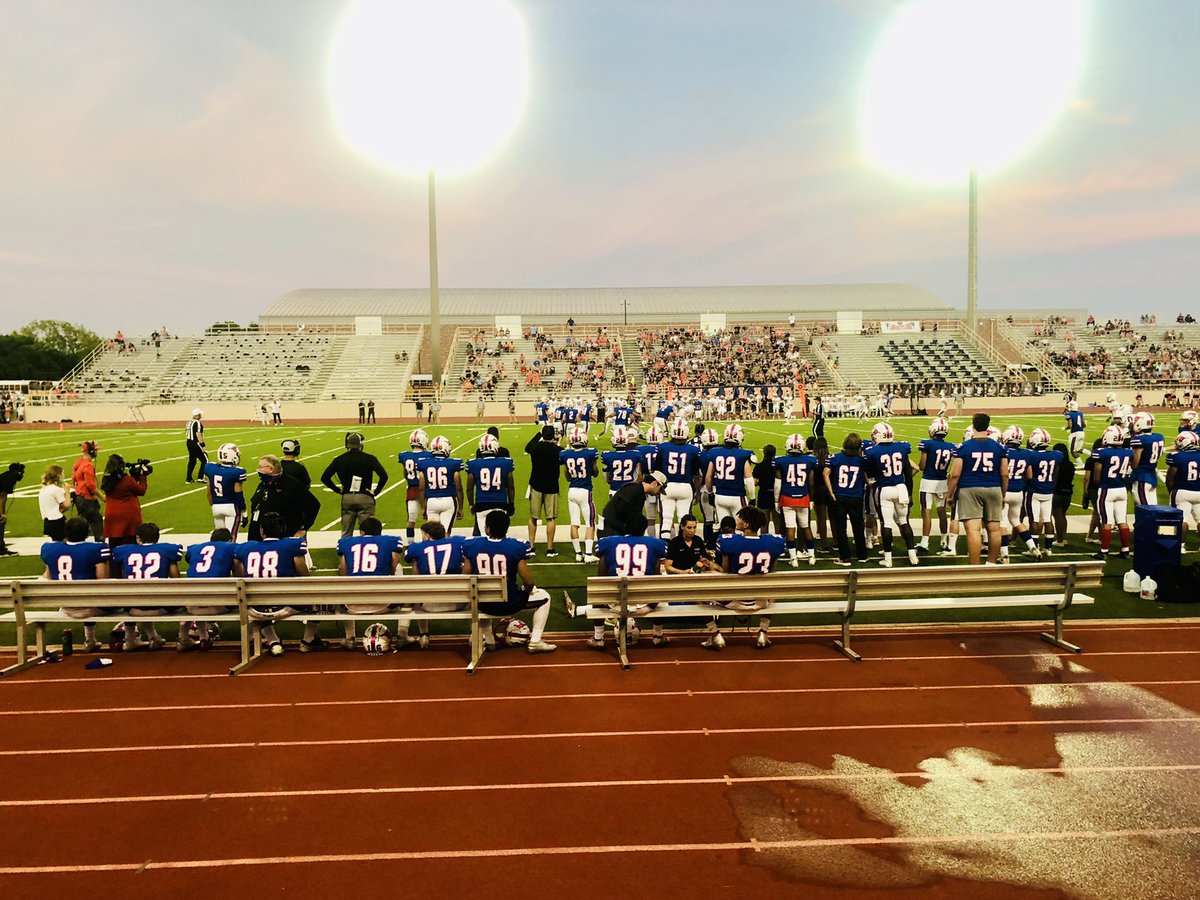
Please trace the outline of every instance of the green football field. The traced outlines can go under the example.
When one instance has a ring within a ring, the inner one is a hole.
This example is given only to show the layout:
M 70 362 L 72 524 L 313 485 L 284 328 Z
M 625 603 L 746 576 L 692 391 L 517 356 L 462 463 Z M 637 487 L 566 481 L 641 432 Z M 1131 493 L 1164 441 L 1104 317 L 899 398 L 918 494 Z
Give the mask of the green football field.
M 143 504 L 143 518 L 158 523 L 165 536 L 205 534 L 213 527 L 202 484 L 185 484 L 186 451 L 182 426 L 156 427 L 134 425 L 118 428 L 51 430 L 16 430 L 0 432 L 0 464 L 18 461 L 27 465 L 26 477 L 9 500 L 7 538 L 36 538 L 42 533 L 36 493 L 47 465 L 60 464 L 68 476 L 83 439 L 97 440 L 102 448 L 96 466 L 100 471 L 108 454 L 117 451 L 127 459 L 149 458 L 155 466 Z M 205 431 L 209 452 L 228 440 L 240 446 L 243 464 L 251 473 L 246 492 L 253 491 L 255 460 L 265 453 L 279 454 L 279 441 L 294 437 L 302 443 L 302 459 L 316 484 L 327 463 L 342 450 L 346 426 L 211 426 Z M 407 448 L 407 437 L 414 425 L 357 426 L 366 436 L 365 450 L 379 456 L 391 478 L 376 507 L 388 533 L 403 533 L 405 517 L 404 488 L 396 453 Z M 559 599 L 564 589 L 581 600 L 584 580 L 594 567 L 574 563 L 564 509 L 556 540 L 561 556 L 548 561 L 540 544 L 533 562 L 537 581 Z M 1120 591 L 1120 578 L 1129 564 L 1115 559 L 1108 565 L 1109 584 L 1088 616 L 1177 615 L 1183 610 L 1142 601 Z M 529 461 L 522 448 L 537 430 L 533 424 L 498 424 L 502 443 L 516 460 L 517 506 L 513 535 L 525 539 L 528 505 L 524 497 Z M 757 451 L 770 442 L 781 452 L 788 433 L 811 434 L 811 422 L 756 421 L 743 423 L 748 447 Z M 472 457 L 484 424 L 424 426 L 430 436 L 445 434 L 460 459 Z M 339 497 L 316 485 L 323 509 L 313 530 L 335 536 L 340 526 Z M 1015 422 L 1028 432 L 1038 426 L 1049 429 L 1055 442 L 1066 439 L 1061 416 L 1039 415 L 996 420 L 999 428 Z M 0 577 L 31 576 L 43 570 L 39 560 L 26 553 L 0 559 Z M 898 441 L 910 441 L 915 447 L 926 434 L 929 418 L 894 417 L 891 421 Z M 826 424 L 826 437 L 835 449 L 850 430 L 867 437 L 873 422 L 831 418 Z M 1058 556 L 1085 559 L 1094 549 L 1075 533 Z M 313 551 L 318 575 L 334 573 L 337 558 L 332 548 Z M 950 562 L 924 556 L 922 564 L 962 564 L 966 541 L 959 540 L 959 556 Z M 970 421 L 966 416 L 951 419 L 951 439 L 957 439 Z M 966 614 L 973 619 L 1012 617 L 1012 613 L 1000 609 L 993 615 L 977 611 Z M 611 445 L 595 426 L 591 445 L 605 451 Z M 554 617 L 557 628 L 570 627 L 561 608 Z M 1084 514 L 1079 503 L 1080 475 L 1072 515 Z M 823 556 L 818 567 L 831 566 L 830 557 Z M 711 423 L 720 432 L 725 423 Z M 465 517 L 456 524 L 470 526 Z M 901 552 L 898 565 L 906 565 Z

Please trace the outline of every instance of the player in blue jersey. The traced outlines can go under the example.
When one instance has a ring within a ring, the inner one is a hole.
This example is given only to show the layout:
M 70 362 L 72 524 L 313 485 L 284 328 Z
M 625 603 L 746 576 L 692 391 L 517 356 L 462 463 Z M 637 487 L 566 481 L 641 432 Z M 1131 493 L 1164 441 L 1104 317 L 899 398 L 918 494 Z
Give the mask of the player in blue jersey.
M 913 565 L 918 565 L 917 542 L 909 521 L 911 496 L 909 488 L 912 478 L 910 456 L 912 448 L 908 442 L 895 441 L 893 428 L 886 422 L 878 422 L 872 430 L 872 445 L 864 452 L 864 471 L 876 483 L 879 524 L 884 552 L 879 565 L 892 567 L 893 530 L 899 530 L 908 549 L 909 562 Z
M 1193 524 L 1200 533 L 1200 438 L 1194 431 L 1181 431 L 1175 439 L 1174 452 L 1168 457 L 1167 464 L 1166 482 L 1172 505 L 1183 512 L 1183 543 L 1185 551 L 1188 526 Z
M 1164 454 L 1165 442 L 1163 435 L 1155 431 L 1155 418 L 1151 413 L 1143 411 L 1135 414 L 1132 423 L 1132 434 L 1129 445 L 1133 453 L 1131 483 L 1135 506 L 1135 518 L 1138 505 L 1158 505 L 1158 464 Z
M 613 410 L 613 427 L 628 427 L 633 424 L 633 409 L 629 406 L 627 402 L 619 402 Z
M 590 402 L 584 402 L 580 409 L 579 422 L 579 427 L 583 428 L 585 432 L 589 432 L 594 412 L 593 404 Z
M 656 471 L 658 452 L 662 436 L 661 430 L 652 425 L 646 435 L 646 443 L 639 447 L 640 434 L 636 426 L 630 426 L 627 432 L 631 448 L 641 455 L 641 470 L 643 475 Z M 654 496 L 647 495 L 644 508 L 647 523 L 646 532 L 647 536 L 658 536 L 658 524 L 662 522 L 662 499 L 661 492 Z
M 675 408 L 665 400 L 659 402 L 652 423 L 662 431 L 667 432 L 675 414 Z
M 736 515 L 736 533 L 718 537 L 716 551 L 724 573 L 753 576 L 766 574 L 772 571 L 778 559 L 785 549 L 785 540 L 779 536 L 761 533 L 768 523 L 767 513 L 757 507 L 745 506 Z M 772 602 L 767 597 L 745 601 L 731 601 L 719 604 L 728 608 L 748 612 L 762 610 Z M 725 643 L 715 620 L 708 625 L 709 636 L 701 645 L 707 649 L 721 650 Z M 761 616 L 755 646 L 762 650 L 772 645 L 768 634 L 770 616 Z
M 382 534 L 382 523 L 377 517 L 367 516 L 360 521 L 359 535 L 338 539 L 337 550 L 339 558 L 338 575 L 362 577 L 394 575 L 400 565 L 403 557 L 403 544 L 398 536 Z M 365 615 L 373 610 L 362 610 Z
M 429 575 L 461 574 L 463 569 L 463 545 L 466 538 L 456 535 L 449 535 L 440 521 L 430 520 L 420 526 L 420 540 L 407 546 L 404 551 L 404 560 L 412 564 L 414 574 Z M 411 616 L 400 616 L 395 644 L 400 649 L 414 642 L 422 649 L 429 647 L 428 622 L 422 619 L 417 620 L 419 635 L 415 641 L 410 637 Z M 444 612 L 458 608 L 457 604 L 448 604 L 432 601 L 420 604 L 418 608 L 433 612 Z
M 419 468 L 420 462 L 431 455 L 428 449 L 429 441 L 427 433 L 421 429 L 416 429 L 409 435 L 410 450 L 399 452 L 396 458 L 402 467 L 406 481 L 406 535 L 409 542 L 413 541 L 417 524 L 421 516 L 421 498 L 422 494 Z
M 1024 431 L 1017 425 L 1010 425 L 1002 433 L 1002 442 L 1006 450 L 1009 476 L 1002 515 L 1001 564 L 1010 562 L 1010 544 L 1014 534 L 1025 543 L 1029 553 L 1036 558 L 1041 556 L 1029 527 L 1028 490 L 1030 462 L 1033 452 L 1022 446 L 1025 439 Z
M 230 530 L 226 528 L 217 528 L 212 531 L 209 541 L 189 546 L 183 555 L 188 565 L 187 578 L 227 578 L 232 576 L 235 556 L 235 546 Z M 228 611 L 228 607 L 190 606 L 186 610 L 199 618 L 196 622 L 181 624 L 176 650 L 183 652 L 199 647 L 202 651 L 210 649 L 215 636 L 219 636 L 219 626 L 203 620 L 204 616 L 217 615 Z
M 466 490 L 470 511 L 475 518 L 478 533 L 483 534 L 483 520 L 489 511 L 497 509 L 504 510 L 511 515 L 515 508 L 514 461 L 511 457 L 498 455 L 500 450 L 499 438 L 491 434 L 484 434 L 479 443 L 479 456 L 466 462 L 467 479 Z
M 468 539 L 462 546 L 463 562 L 462 569 L 465 574 L 504 576 L 507 580 L 507 601 L 503 603 L 480 603 L 480 612 L 494 618 L 511 617 L 522 611 L 532 611 L 527 653 L 534 654 L 555 652 L 557 646 L 544 640 L 544 632 L 551 608 L 550 595 L 545 589 L 536 587 L 527 560 L 533 555 L 530 543 L 507 536 L 512 519 L 504 510 L 492 510 L 484 519 L 484 536 Z M 495 639 L 489 624 L 483 632 L 489 649 L 494 649 Z
M 976 413 L 972 419 L 971 434 L 957 450 L 948 479 L 947 495 L 956 505 L 956 516 L 966 529 L 969 562 L 977 566 L 981 561 L 983 528 L 988 532 L 988 562 L 993 565 L 998 561 L 1001 545 L 1001 520 L 1003 509 L 1003 495 L 1007 489 L 1008 463 L 1005 449 L 995 438 L 1000 436 L 990 424 L 990 416 L 985 413 Z
M 670 424 L 669 441 L 658 444 L 655 468 L 666 475 L 667 483 L 661 496 L 662 521 L 660 525 L 660 535 L 665 541 L 673 537 L 676 521 L 689 512 L 702 475 L 699 469 L 699 448 L 688 442 L 689 434 L 687 422 L 682 417 L 678 417 Z
M 942 550 L 949 547 L 948 509 L 946 499 L 946 485 L 949 468 L 955 452 L 955 445 L 947 440 L 949 425 L 945 418 L 938 416 L 928 426 L 928 439 L 920 441 L 918 448 L 920 455 L 918 467 L 921 473 L 919 496 L 922 515 L 922 535 L 918 550 L 929 551 L 933 516 L 936 511 L 940 530 Z M 943 411 L 945 407 L 945 393 L 940 398 Z
M 183 557 L 183 546 L 172 543 L 160 543 L 160 530 L 156 524 L 144 521 L 135 528 L 136 543 L 123 545 L 112 549 L 113 577 L 136 580 L 179 577 L 178 561 Z M 165 645 L 165 639 L 159 635 L 153 622 L 139 622 L 137 622 L 150 648 L 156 650 Z M 127 625 L 125 630 L 124 649 L 128 651 L 148 645 L 138 639 L 137 631 Z M 162 609 L 135 609 L 130 609 L 130 615 L 140 618 L 161 615 Z
M 1178 428 L 1178 433 L 1182 433 L 1186 431 L 1191 431 L 1200 434 L 1200 418 L 1195 410 L 1186 410 L 1181 414 L 1180 421 Z
M 207 462 L 202 466 L 201 473 L 206 483 L 206 498 L 211 506 L 214 528 L 227 528 L 235 541 L 242 521 L 245 517 L 244 484 L 247 478 L 247 472 L 240 464 L 240 451 L 235 443 L 223 443 L 217 450 L 217 463 Z
M 89 521 L 77 516 L 67 520 L 64 526 L 64 541 L 53 541 L 42 544 L 41 559 L 47 566 L 41 578 L 54 581 L 102 580 L 109 577 L 110 550 L 106 543 L 89 541 Z M 60 610 L 69 617 L 76 619 L 86 619 L 105 614 L 106 610 L 102 608 L 76 608 L 68 607 Z M 95 636 L 95 623 L 85 620 L 84 627 L 85 648 L 89 653 L 98 651 L 102 648 Z
M 815 542 L 811 526 L 811 508 L 814 489 L 814 479 L 819 476 L 817 457 L 808 453 L 804 436 L 792 433 L 787 439 L 785 445 L 786 454 L 774 459 L 774 468 L 777 473 L 777 505 L 783 519 L 786 538 L 786 547 L 790 562 L 796 568 L 799 564 L 797 542 L 799 532 L 803 533 L 805 548 L 804 558 L 812 565 L 816 564 Z
M 700 486 L 697 499 L 700 507 L 705 539 L 711 542 L 714 538 L 717 515 L 714 494 L 706 479 Z M 719 439 L 715 430 L 696 424 L 697 433 L 693 442 L 700 448 L 699 467 L 701 472 L 707 474 L 712 451 L 718 448 Z
M 598 571 L 599 576 L 639 577 L 663 574 L 664 564 L 667 553 L 667 543 L 661 539 L 640 533 L 625 535 L 607 535 L 597 543 Z M 631 643 L 637 643 L 639 631 L 633 617 L 651 611 L 658 604 L 648 604 L 629 608 L 630 618 L 627 624 L 627 637 Z M 604 648 L 604 622 L 598 619 L 593 628 L 593 635 L 587 642 L 588 646 L 598 649 Z M 661 620 L 656 620 L 653 626 L 653 644 L 657 647 L 666 645 L 669 641 L 664 634 Z
M 279 513 L 269 510 L 260 517 L 261 540 L 237 544 L 235 551 L 234 574 L 238 577 L 252 578 L 288 578 L 309 576 L 306 538 L 291 537 L 285 521 Z M 265 643 L 271 655 L 278 656 L 285 652 L 274 626 L 274 622 L 292 615 L 295 611 L 289 607 L 278 605 L 260 605 L 250 608 L 249 613 L 260 629 L 261 640 Z M 324 644 L 317 642 L 316 623 L 306 625 L 303 642 L 309 642 L 309 649 L 317 649 Z
M 596 514 L 593 493 L 593 478 L 598 475 L 598 452 L 588 446 L 587 430 L 577 425 L 569 434 L 569 448 L 560 452 L 560 462 L 568 482 L 568 491 L 567 495 L 570 520 L 570 538 L 577 562 L 596 563 L 596 557 L 592 554 L 595 536 Z M 580 528 L 584 530 L 582 549 L 580 541 Z
M 1121 559 L 1129 556 L 1130 530 L 1127 521 L 1128 492 L 1127 487 L 1132 470 L 1132 451 L 1123 446 L 1125 435 L 1120 426 L 1110 424 L 1102 434 L 1102 446 L 1090 459 L 1084 483 L 1085 492 L 1092 482 L 1098 486 L 1096 511 L 1100 519 L 1100 550 L 1094 558 L 1105 559 L 1110 549 L 1113 525 L 1117 525 L 1120 535 Z
M 1035 540 L 1040 536 L 1042 544 L 1036 556 L 1050 557 L 1056 537 L 1056 526 L 1054 518 L 1054 499 L 1065 454 L 1058 450 L 1049 448 L 1051 436 L 1045 428 L 1037 428 L 1032 430 L 1028 439 L 1028 469 L 1026 475 L 1028 506 L 1028 517 Z M 1065 533 L 1057 536 L 1065 542 Z
M 864 508 L 865 479 L 861 454 L 862 440 L 858 434 L 851 432 L 844 438 L 841 452 L 828 457 L 822 474 L 829 496 L 834 499 L 830 509 L 830 519 L 839 552 L 835 565 L 847 567 L 852 565 L 847 528 L 852 531 L 857 561 L 866 562 L 868 552 L 865 537 Z
M 535 404 L 535 423 L 540 427 L 549 424 L 550 414 L 550 409 L 546 398 L 542 396 Z
M 422 497 L 421 520 L 437 520 L 449 533 L 463 506 L 464 493 L 461 477 L 462 461 L 450 457 L 451 445 L 448 439 L 440 435 L 434 438 L 430 446 L 430 456 L 418 461 L 417 467 Z
M 711 493 L 714 510 L 714 518 L 718 520 L 727 516 L 736 516 L 737 512 L 753 499 L 755 491 L 752 468 L 753 453 L 742 446 L 744 441 L 744 430 L 738 423 L 732 423 L 725 428 L 722 446 L 709 449 L 707 453 L 707 467 L 702 471 L 704 488 Z
M 1064 416 L 1066 423 L 1063 429 L 1069 432 L 1068 441 L 1068 449 L 1077 467 L 1083 465 L 1082 454 L 1084 446 L 1086 427 L 1084 415 L 1080 412 L 1078 402 L 1073 399 L 1068 401 Z

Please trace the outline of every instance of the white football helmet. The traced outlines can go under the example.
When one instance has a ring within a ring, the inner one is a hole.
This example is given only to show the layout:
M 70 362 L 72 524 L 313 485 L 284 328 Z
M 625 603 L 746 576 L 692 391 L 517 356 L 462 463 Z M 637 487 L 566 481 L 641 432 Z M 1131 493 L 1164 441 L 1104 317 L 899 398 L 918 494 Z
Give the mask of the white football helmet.
M 439 435 L 434 437 L 430 445 L 430 452 L 435 456 L 444 457 L 448 457 L 452 449 L 450 442 L 445 436 Z
M 1145 411 L 1139 411 L 1133 417 L 1133 431 L 1137 434 L 1148 433 L 1152 431 L 1155 425 L 1155 418 L 1152 413 Z
M 974 430 L 972 426 L 966 426 L 964 429 L 962 438 L 964 442 L 973 439 L 975 434 Z
M 626 446 L 629 442 L 629 433 L 627 427 L 618 425 L 613 428 L 612 445 L 615 447 L 621 447 Z
M 701 433 L 699 439 L 701 446 L 706 448 L 714 446 L 718 444 L 719 440 L 718 436 L 715 430 L 711 428 L 706 428 Z
M 648 444 L 657 444 L 662 443 L 663 437 L 661 429 L 655 425 L 651 425 L 646 434 L 646 440 Z
M 375 623 L 368 626 L 361 640 L 364 651 L 370 656 L 379 656 L 388 653 L 390 649 L 390 633 L 388 628 L 380 623 Z
M 1002 434 L 1003 442 L 1006 446 L 1019 447 L 1024 441 L 1025 435 L 1020 426 L 1014 424 L 1007 427 Z
M 943 417 L 936 417 L 930 423 L 928 427 L 928 433 L 931 438 L 943 438 L 948 434 L 949 428 L 948 422 Z
M 625 428 L 626 445 L 629 447 L 635 447 L 641 439 L 641 434 L 638 428 L 634 425 L 630 425 Z
M 495 455 L 499 449 L 499 442 L 498 438 L 490 434 L 484 434 L 479 441 L 479 450 L 481 454 L 488 455 Z
M 1035 428 L 1030 432 L 1028 440 L 1028 446 L 1032 449 L 1043 450 L 1050 446 L 1051 439 L 1051 435 L 1045 428 Z
M 1077 401 L 1073 400 L 1068 402 L 1067 407 L 1069 411 L 1078 411 L 1079 405 Z
M 894 431 L 890 424 L 883 422 L 879 422 L 872 428 L 871 435 L 871 440 L 876 444 L 882 444 L 891 443 L 894 439 Z
M 240 451 L 237 445 L 233 443 L 224 443 L 218 447 L 217 454 L 218 461 L 223 465 L 232 466 L 238 465 L 240 461 Z
M 1192 410 L 1187 410 L 1181 414 L 1180 421 L 1180 425 L 1192 429 L 1194 429 L 1196 425 L 1198 416 L 1196 411 Z
M 732 423 L 724 429 L 724 441 L 739 446 L 744 442 L 744 429 L 737 423 Z
M 1106 394 L 1106 403 L 1110 405 L 1117 403 L 1117 398 L 1116 393 L 1110 392 Z
M 1193 431 L 1185 431 L 1180 433 L 1176 436 L 1175 443 L 1176 450 L 1182 452 L 1196 449 L 1200 444 L 1200 436 Z
M 1111 425 L 1106 427 L 1102 435 L 1102 442 L 1104 446 L 1113 447 L 1118 447 L 1122 445 L 1125 437 L 1124 430 L 1118 425 Z
M 516 618 L 508 620 L 503 630 L 503 638 L 505 643 L 510 646 L 516 646 L 528 644 L 530 639 L 531 631 L 530 626 L 522 620 Z
M 571 429 L 569 435 L 569 443 L 574 448 L 583 448 L 587 446 L 588 442 L 588 434 L 586 430 L 581 427 L 576 426 Z
M 412 448 L 424 450 L 429 448 L 429 438 L 426 432 L 421 429 L 416 429 L 410 434 L 409 443 Z
M 688 423 L 681 416 L 677 416 L 672 421 L 669 428 L 670 441 L 686 441 L 690 435 L 690 429 Z
M 788 454 L 800 455 L 804 454 L 806 447 L 806 443 L 802 434 L 795 433 L 788 436 L 785 443 L 785 449 Z
M 1000 442 L 1002 438 L 1002 433 L 996 426 L 989 426 L 986 431 L 986 435 L 989 439 Z

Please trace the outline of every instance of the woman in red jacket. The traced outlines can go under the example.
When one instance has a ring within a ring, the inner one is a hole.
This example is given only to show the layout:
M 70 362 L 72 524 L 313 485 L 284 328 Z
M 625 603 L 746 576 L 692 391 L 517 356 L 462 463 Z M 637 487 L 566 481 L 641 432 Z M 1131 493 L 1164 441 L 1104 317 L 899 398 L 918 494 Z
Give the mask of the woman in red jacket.
M 124 459 L 119 454 L 112 454 L 107 460 L 101 486 L 105 496 L 104 535 L 111 548 L 136 542 L 135 530 L 142 522 L 141 506 L 138 498 L 147 492 L 147 480 L 145 472 L 136 477 L 127 473 Z

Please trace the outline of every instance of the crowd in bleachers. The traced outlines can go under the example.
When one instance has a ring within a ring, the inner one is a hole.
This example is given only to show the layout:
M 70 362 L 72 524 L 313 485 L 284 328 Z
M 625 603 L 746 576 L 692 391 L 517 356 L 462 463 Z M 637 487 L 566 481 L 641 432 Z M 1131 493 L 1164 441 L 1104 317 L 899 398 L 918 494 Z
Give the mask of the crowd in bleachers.
M 638 345 L 641 352 L 646 389 L 660 393 L 673 389 L 731 385 L 770 386 L 815 383 L 820 373 L 802 353 L 797 336 L 788 329 L 777 326 L 740 326 L 707 334 L 698 328 L 683 327 L 639 332 Z
M 508 331 L 498 331 L 494 339 L 488 339 L 483 330 L 477 331 L 467 343 L 464 370 L 459 379 L 462 396 L 478 393 L 485 399 L 492 399 L 507 384 L 507 396 L 517 395 L 523 383 L 529 389 L 597 394 L 624 387 L 624 369 L 619 342 L 608 334 L 607 328 L 598 328 L 593 336 L 575 336 L 573 327 L 566 335 L 555 336 L 535 326 L 523 330 L 522 339 L 533 343 L 530 352 L 520 351 Z

